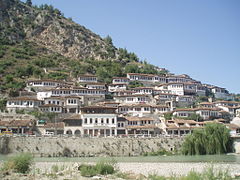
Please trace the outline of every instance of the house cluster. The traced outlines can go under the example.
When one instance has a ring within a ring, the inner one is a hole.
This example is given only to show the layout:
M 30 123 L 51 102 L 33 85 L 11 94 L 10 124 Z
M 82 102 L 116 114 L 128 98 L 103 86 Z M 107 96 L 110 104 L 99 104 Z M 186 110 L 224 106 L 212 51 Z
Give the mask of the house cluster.
M 156 75 L 150 74 L 128 73 L 126 77 L 114 77 L 111 84 L 100 83 L 97 76 L 91 75 L 85 75 L 81 76 L 74 82 L 70 82 L 51 80 L 29 80 L 26 84 L 26 91 L 31 92 L 34 96 L 21 96 L 8 99 L 6 107 L 9 113 L 14 113 L 36 111 L 46 114 L 51 113 L 55 115 L 51 122 L 43 119 L 39 119 L 34 123 L 30 121 L 17 126 L 15 121 L 10 122 L 0 121 L 1 127 L 0 131 L 11 131 L 14 133 L 22 133 L 36 129 L 38 133 L 43 135 L 54 134 L 61 134 L 85 136 L 115 136 L 144 135 L 148 136 L 163 135 L 175 135 L 180 136 L 190 133 L 197 128 L 201 128 L 208 122 L 217 122 L 226 124 L 229 128 L 235 132 L 240 131 L 240 126 L 229 122 L 236 116 L 240 109 L 240 102 L 233 101 L 233 98 L 226 89 L 214 86 L 204 84 L 191 78 L 187 75 Z M 198 97 L 206 96 L 209 92 L 218 100 L 212 101 L 212 97 L 206 102 L 196 103 Z M 132 85 L 137 81 L 144 85 L 138 88 Z

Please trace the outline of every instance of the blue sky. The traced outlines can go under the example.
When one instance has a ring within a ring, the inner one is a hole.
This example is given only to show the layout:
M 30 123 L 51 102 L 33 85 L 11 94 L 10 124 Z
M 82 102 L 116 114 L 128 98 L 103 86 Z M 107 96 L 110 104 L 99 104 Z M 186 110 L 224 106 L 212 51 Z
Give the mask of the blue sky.
M 76 22 L 82 25 L 103 37 L 110 35 L 115 46 L 125 48 L 132 52 L 136 53 L 140 58 L 160 67 L 164 67 L 177 74 L 188 74 L 192 77 L 203 82 L 225 87 L 233 93 L 240 93 L 240 0 L 202 0 L 200 1 L 192 0 L 112 0 L 32 0 L 34 4 L 51 4 L 62 11 L 66 17 L 70 17 Z

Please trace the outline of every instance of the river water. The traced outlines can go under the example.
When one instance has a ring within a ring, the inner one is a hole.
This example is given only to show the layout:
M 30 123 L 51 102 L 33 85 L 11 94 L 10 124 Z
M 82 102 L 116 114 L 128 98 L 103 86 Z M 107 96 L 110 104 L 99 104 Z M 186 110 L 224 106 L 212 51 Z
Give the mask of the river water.
M 240 164 L 240 155 L 236 154 L 228 154 L 226 155 L 208 155 L 188 156 L 179 155 L 169 156 L 148 156 L 128 157 L 74 157 L 70 158 L 64 157 L 58 157 L 44 158 L 46 157 L 40 158 L 38 157 L 34 158 L 35 163 L 36 162 L 95 162 L 103 160 L 114 160 L 117 162 L 124 162 L 135 163 L 133 162 L 140 163 L 154 163 L 179 162 L 183 162 L 187 163 L 191 162 L 198 163 L 196 162 L 222 163 L 226 162 L 227 163 L 233 163 Z M 0 161 L 3 161 L 9 158 L 11 156 L 1 155 L 0 156 Z

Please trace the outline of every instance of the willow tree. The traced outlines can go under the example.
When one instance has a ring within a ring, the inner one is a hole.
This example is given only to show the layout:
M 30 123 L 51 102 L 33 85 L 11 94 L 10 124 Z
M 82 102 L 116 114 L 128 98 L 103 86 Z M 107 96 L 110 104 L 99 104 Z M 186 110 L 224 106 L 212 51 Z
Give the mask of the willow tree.
M 218 123 L 209 123 L 202 129 L 198 129 L 193 131 L 193 133 L 187 136 L 182 146 L 182 153 L 186 155 L 196 155 L 215 154 L 221 154 L 229 152 L 232 150 L 232 141 L 230 136 L 229 129 L 227 129 L 225 125 Z

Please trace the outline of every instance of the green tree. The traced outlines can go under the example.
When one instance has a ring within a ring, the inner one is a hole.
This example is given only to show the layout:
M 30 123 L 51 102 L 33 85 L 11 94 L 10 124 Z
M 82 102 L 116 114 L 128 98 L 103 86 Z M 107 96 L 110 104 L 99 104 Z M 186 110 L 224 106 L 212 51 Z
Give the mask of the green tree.
M 26 0 L 26 4 L 29 6 L 32 6 L 32 1 L 30 0 Z
M 196 155 L 215 154 L 221 154 L 231 152 L 233 143 L 231 138 L 230 136 L 229 129 L 227 129 L 225 125 L 218 123 L 209 123 L 202 129 L 198 129 L 193 131 L 193 133 L 187 136 L 182 146 L 182 153 L 186 155 Z
M 130 88 L 143 87 L 144 86 L 141 82 L 137 81 L 132 81 L 130 82 L 128 87 Z
M 165 120 L 171 120 L 173 116 L 173 113 L 164 113 L 164 116 Z
M 137 66 L 139 65 L 133 64 L 129 64 L 125 66 L 125 73 L 140 73 L 141 71 L 139 67 Z

